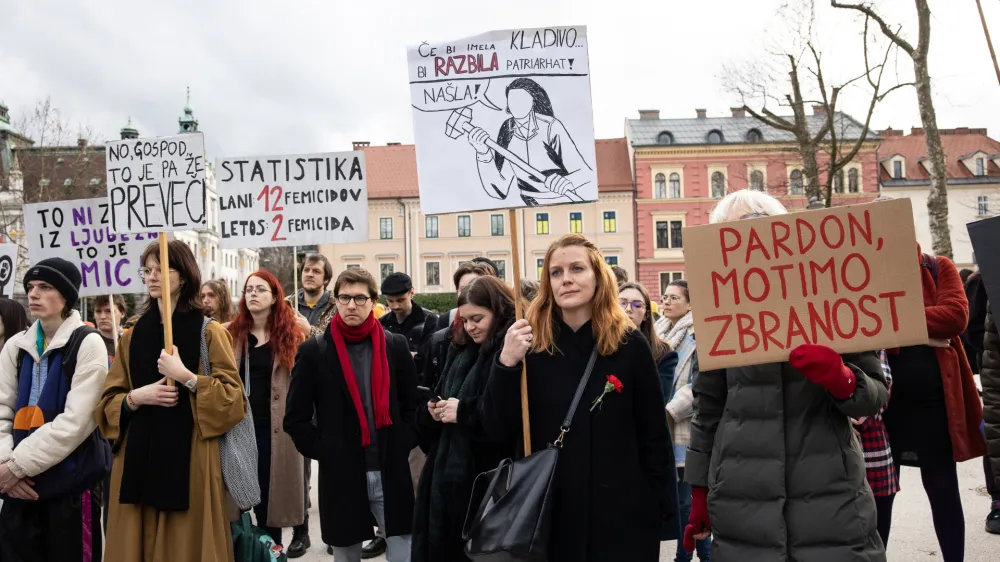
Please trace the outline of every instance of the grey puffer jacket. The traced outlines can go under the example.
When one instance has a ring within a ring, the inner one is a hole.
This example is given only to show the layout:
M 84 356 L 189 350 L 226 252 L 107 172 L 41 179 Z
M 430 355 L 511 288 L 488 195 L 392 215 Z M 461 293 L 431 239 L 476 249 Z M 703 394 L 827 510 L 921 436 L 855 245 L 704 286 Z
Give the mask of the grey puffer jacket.
M 886 555 L 876 527 L 876 507 L 867 481 L 862 449 L 848 419 L 875 415 L 887 401 L 887 388 L 879 359 L 874 352 L 842 356 L 856 374 L 857 387 L 850 399 L 838 401 L 786 362 L 702 372 L 694 381 L 694 416 L 684 479 L 695 486 L 708 487 L 708 507 L 713 537 L 712 562 L 764 562 L 789 561 L 828 562 L 885 562 Z
M 981 381 L 983 392 L 985 431 L 987 439 L 987 447 L 993 473 L 997 486 L 1000 486 L 1000 335 L 996 321 L 997 316 L 993 313 L 990 302 L 987 306 L 987 312 L 985 324 L 984 351 L 982 356 Z

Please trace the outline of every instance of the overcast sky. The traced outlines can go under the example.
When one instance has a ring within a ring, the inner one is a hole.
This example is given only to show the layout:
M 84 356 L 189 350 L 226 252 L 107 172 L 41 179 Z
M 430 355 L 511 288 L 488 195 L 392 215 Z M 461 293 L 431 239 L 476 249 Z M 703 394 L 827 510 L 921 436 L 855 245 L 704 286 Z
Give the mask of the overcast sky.
M 114 139 L 130 115 L 143 137 L 175 133 L 188 85 L 210 158 L 225 155 L 280 154 L 349 150 L 351 141 L 413 142 L 406 65 L 406 47 L 423 41 L 457 39 L 493 29 L 585 24 L 588 28 L 596 137 L 622 137 L 625 117 L 637 117 L 638 108 L 657 108 L 663 117 L 694 117 L 696 108 L 707 108 L 710 116 L 727 114 L 740 100 L 723 87 L 723 67 L 768 58 L 767 51 L 783 45 L 785 34 L 779 0 L 602 0 L 512 0 L 483 4 L 465 1 L 401 0 L 335 2 L 182 0 L 143 7 L 135 1 L 69 2 L 35 0 L 4 3 L 0 26 L 0 95 L 17 119 L 48 95 L 69 122 L 92 128 L 99 138 Z M 988 127 L 995 138 L 1000 136 L 999 88 L 973 1 L 933 0 L 931 66 L 939 127 Z M 861 19 L 818 2 L 818 33 L 830 81 L 861 73 Z M 872 124 L 877 128 L 920 126 L 915 94 L 911 88 L 897 92 L 878 109 Z M 915 44 L 916 22 L 912 0 L 883 0 L 877 3 Z M 867 101 L 859 87 L 849 90 L 843 109 L 862 118 Z M 1000 43 L 1000 2 L 984 0 L 988 22 Z M 898 64 L 905 77 L 913 67 L 903 55 Z

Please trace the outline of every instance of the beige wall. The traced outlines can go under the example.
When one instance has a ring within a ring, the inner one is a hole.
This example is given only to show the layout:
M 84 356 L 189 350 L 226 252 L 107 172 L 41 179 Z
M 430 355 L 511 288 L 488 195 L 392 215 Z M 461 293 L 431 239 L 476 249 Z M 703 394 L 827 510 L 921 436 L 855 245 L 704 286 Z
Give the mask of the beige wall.
M 425 217 L 420 211 L 418 198 L 369 200 L 369 239 L 366 243 L 341 245 L 320 245 L 318 250 L 330 259 L 336 273 L 352 264 L 367 269 L 379 279 L 391 264 L 392 270 L 410 273 L 417 293 L 454 292 L 452 276 L 460 263 L 478 256 L 485 256 L 497 262 L 505 272 L 505 280 L 512 283 L 511 228 L 506 210 L 436 215 L 438 238 L 427 238 Z M 520 226 L 522 273 L 527 279 L 537 279 L 537 260 L 543 258 L 549 244 L 563 234 L 570 232 L 570 213 L 581 213 L 582 233 L 597 244 L 606 257 L 616 257 L 619 264 L 634 276 L 634 227 L 631 192 L 606 192 L 594 203 L 517 210 Z M 605 211 L 615 212 L 616 232 L 605 233 L 603 216 Z M 380 239 L 381 219 L 392 219 L 392 239 Z M 470 235 L 459 237 L 459 217 L 469 216 Z M 503 235 L 492 235 L 492 215 L 502 216 Z M 538 215 L 548 213 L 548 234 L 538 234 Z

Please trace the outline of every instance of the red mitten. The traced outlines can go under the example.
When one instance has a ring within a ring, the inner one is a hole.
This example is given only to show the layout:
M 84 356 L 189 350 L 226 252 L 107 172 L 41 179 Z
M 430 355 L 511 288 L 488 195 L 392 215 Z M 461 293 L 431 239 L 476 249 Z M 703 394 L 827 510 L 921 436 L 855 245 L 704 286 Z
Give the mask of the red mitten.
M 711 528 L 707 506 L 707 496 L 708 490 L 706 487 L 694 486 L 692 489 L 692 504 L 689 519 L 689 523 L 685 528 L 683 540 L 683 545 L 686 552 L 690 554 L 694 552 L 696 545 L 696 540 L 693 535 L 705 532 L 710 532 Z
M 854 373 L 846 366 L 838 353 L 828 347 L 820 345 L 805 344 L 799 346 L 792 351 L 789 360 L 791 365 L 811 381 L 824 387 L 830 395 L 839 400 L 845 400 L 853 394 L 857 383 Z

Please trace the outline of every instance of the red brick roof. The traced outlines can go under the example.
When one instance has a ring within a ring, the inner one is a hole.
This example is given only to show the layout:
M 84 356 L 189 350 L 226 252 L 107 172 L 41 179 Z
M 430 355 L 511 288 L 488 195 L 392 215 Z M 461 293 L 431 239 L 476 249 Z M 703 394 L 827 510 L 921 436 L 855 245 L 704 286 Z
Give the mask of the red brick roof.
M 369 199 L 385 199 L 407 197 L 418 197 L 417 171 L 414 145 L 392 145 L 390 146 L 368 146 L 361 149 L 365 152 Z M 596 141 L 596 150 L 599 192 L 625 191 L 631 190 L 631 172 L 626 141 L 623 137 L 616 139 L 601 139 Z
M 975 176 L 959 159 L 980 151 L 985 152 L 987 160 L 987 176 L 1000 177 L 1000 168 L 988 160 L 990 156 L 1000 153 L 1000 142 L 987 137 L 985 129 L 976 129 L 960 128 L 958 129 L 941 129 L 941 138 L 945 154 L 947 175 L 949 179 L 970 178 Z M 927 157 L 926 138 L 920 129 L 916 129 L 914 134 L 901 136 L 899 131 L 882 131 L 882 142 L 879 148 L 880 160 L 899 154 L 905 158 L 905 179 L 910 181 L 917 180 L 930 180 L 930 175 L 920 160 Z M 880 180 L 892 180 L 888 172 L 880 165 Z

